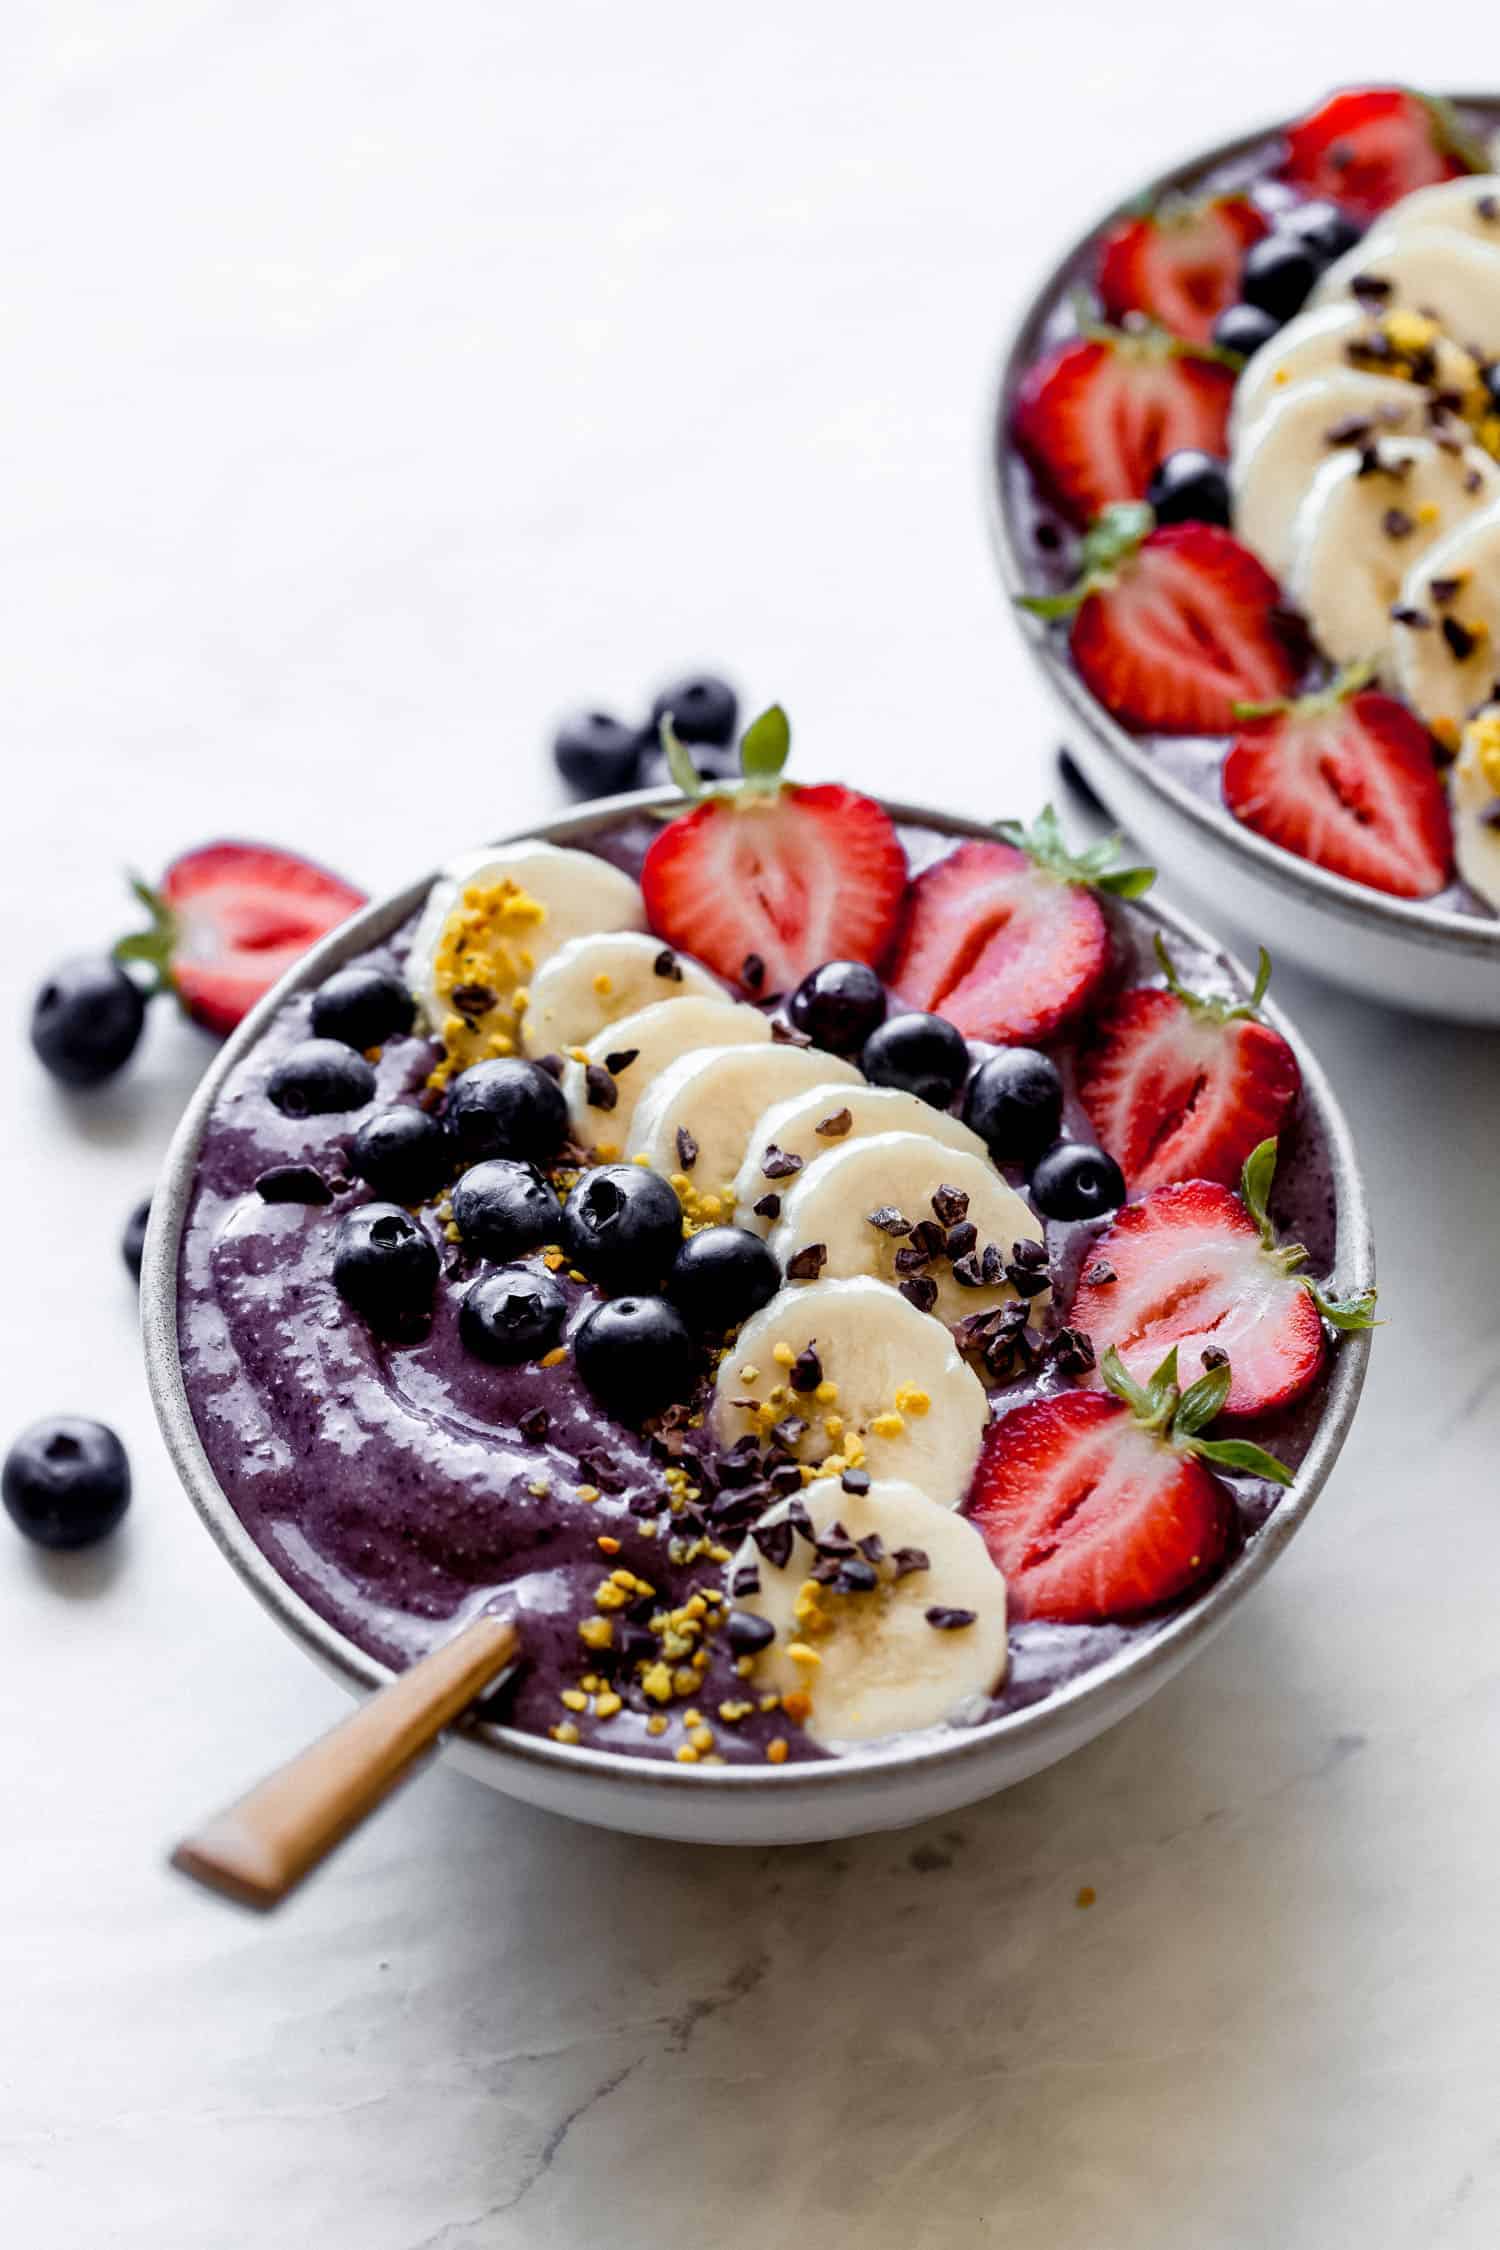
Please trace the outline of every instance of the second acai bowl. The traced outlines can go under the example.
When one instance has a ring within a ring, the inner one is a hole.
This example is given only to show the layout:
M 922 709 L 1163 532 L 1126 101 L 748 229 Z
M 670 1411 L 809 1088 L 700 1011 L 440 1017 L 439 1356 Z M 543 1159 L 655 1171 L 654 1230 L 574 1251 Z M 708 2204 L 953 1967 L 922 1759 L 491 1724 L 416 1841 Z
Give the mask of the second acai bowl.
M 1377 998 L 1479 1021 L 1500 1021 L 1500 250 L 1500 182 L 1487 146 L 1500 114 L 1492 101 L 1438 102 L 1397 87 L 1338 92 L 1305 116 L 1182 163 L 1082 237 L 1058 262 L 1022 320 L 1003 372 L 986 471 L 998 556 L 1043 671 L 1068 712 L 1071 746 L 1095 788 L 1152 850 L 1249 928 L 1276 926 L 1283 950 Z
M 1348 1134 L 1312 1060 L 1244 974 L 1188 926 L 1140 904 L 1145 872 L 1069 855 L 1054 821 L 990 831 L 783 776 L 786 723 L 773 711 L 746 733 L 743 781 L 681 809 L 627 799 L 464 859 L 339 931 L 242 1027 L 184 1119 L 147 1258 L 146 1326 L 153 1387 L 177 1465 L 220 1543 L 283 1622 L 348 1680 L 371 1685 L 489 1605 L 515 1614 L 523 1660 L 454 1749 L 499 1788 L 605 1824 L 708 1841 L 789 1841 L 896 1825 L 970 1801 L 1051 1761 L 1142 1701 L 1221 1621 L 1302 1520 L 1339 1449 L 1363 1378 L 1374 1270 Z

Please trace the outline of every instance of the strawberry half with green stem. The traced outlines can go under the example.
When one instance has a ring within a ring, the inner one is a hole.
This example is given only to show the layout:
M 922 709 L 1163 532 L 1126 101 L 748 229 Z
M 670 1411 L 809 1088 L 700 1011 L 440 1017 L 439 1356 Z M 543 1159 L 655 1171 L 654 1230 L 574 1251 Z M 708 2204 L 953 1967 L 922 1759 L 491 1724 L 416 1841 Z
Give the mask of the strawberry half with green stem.
M 839 958 L 876 964 L 890 943 L 906 884 L 906 856 L 889 816 L 877 802 L 840 784 L 796 785 L 781 778 L 790 748 L 790 728 L 781 706 L 772 706 L 748 727 L 740 742 L 740 782 L 706 790 L 667 718 L 660 729 L 671 772 L 694 809 L 672 820 L 651 843 L 642 869 L 641 886 L 651 929 L 756 997 L 789 990 L 822 963 Z
M 1030 830 L 1015 822 L 997 823 L 998 841 L 970 839 L 922 873 L 911 886 L 903 928 L 886 980 L 912 1008 L 943 1015 L 966 1035 L 1006 1045 L 1048 1037 L 1084 1007 L 1110 965 L 1110 935 L 1096 892 L 1134 899 L 1151 886 L 1154 869 L 1113 867 L 1119 839 L 1105 841 L 1076 856 L 1068 850 L 1054 809 L 1048 805 Z
M 1470 172 L 1487 173 L 1492 169 L 1486 150 L 1469 135 L 1447 102 L 1400 86 L 1342 89 L 1288 129 L 1281 176 L 1309 197 L 1331 199 L 1366 225 L 1412 190 Z
M 1363 885 L 1400 897 L 1427 898 L 1442 890 L 1453 876 L 1453 839 L 1449 806 L 1426 730 L 1403 702 L 1368 687 L 1371 669 L 1350 668 L 1329 687 L 1298 699 L 1237 703 L 1238 730 L 1221 772 L 1224 802 L 1237 820 L 1295 855 Z
M 1071 618 L 1070 648 L 1078 673 L 1095 696 L 1122 724 L 1160 733 L 1219 734 L 1230 732 L 1238 704 L 1288 695 L 1296 670 L 1277 585 L 1256 557 L 1222 528 L 1198 521 L 1155 527 L 1151 509 L 1142 502 L 1111 505 L 1091 526 L 1082 544 L 1080 580 L 1067 595 L 1022 597 L 1019 607 L 1044 620 Z
M 967 1509 L 1006 1581 L 1007 1604 L 1015 1617 L 1071 1623 L 1105 1622 L 1145 1614 L 1184 1594 L 1219 1566 L 1228 1548 L 1234 1523 L 1233 1501 L 1209 1463 L 1287 1486 L 1293 1477 L 1274 1457 L 1247 1441 L 1206 1439 L 1201 1433 L 1223 1409 L 1231 1384 L 1230 1367 L 1215 1366 L 1182 1392 L 1174 1347 L 1143 1386 L 1134 1380 L 1116 1352 L 1107 1352 L 1099 1370 L 1107 1391 L 1073 1391 L 1022 1406 L 995 1421 L 986 1433 Z
M 220 840 L 174 858 L 156 889 L 135 878 L 131 887 L 151 916 L 151 927 L 121 939 L 113 950 L 119 962 L 144 964 L 156 973 L 155 991 L 171 990 L 194 1020 L 218 1034 L 231 1031 L 299 956 L 366 902 L 366 896 L 318 864 L 272 845 Z
M 1301 1271 L 1310 1253 L 1299 1243 L 1278 1246 L 1267 1209 L 1278 1145 L 1268 1138 L 1253 1151 L 1243 1167 L 1241 1196 L 1214 1182 L 1198 1179 L 1161 1187 L 1124 1209 L 1100 1240 L 1075 1294 L 1068 1323 L 1089 1336 L 1100 1359 L 1112 1347 L 1137 1380 L 1172 1345 L 1188 1364 L 1213 1365 L 1226 1354 L 1234 1371 L 1223 1411 L 1236 1416 L 1257 1415 L 1289 1404 L 1310 1388 L 1326 1358 L 1324 1322 L 1344 1331 L 1373 1326 L 1374 1292 L 1340 1301 Z
M 1208 1180 L 1230 1187 L 1240 1180 L 1245 1161 L 1260 1142 L 1281 1134 L 1295 1106 L 1302 1081 L 1294 1053 L 1283 1037 L 1263 1022 L 1259 1013 L 1272 968 L 1264 948 L 1248 1002 L 1200 996 L 1183 985 L 1159 932 L 1154 942 L 1167 987 L 1140 987 L 1127 991 L 1096 1020 L 1092 1042 L 1079 1059 L 1078 1092 L 1100 1144 L 1119 1164 L 1133 1195 L 1185 1178 Z
M 1129 330 L 1092 325 L 1030 368 L 1021 386 L 1013 422 L 1014 440 L 1057 503 L 1077 525 L 1086 525 L 1112 502 L 1143 498 L 1156 467 L 1169 453 L 1188 448 L 1223 457 L 1236 372 L 1219 354 L 1145 324 Z
M 1101 251 L 1096 283 L 1106 312 L 1114 321 L 1133 311 L 1148 315 L 1179 339 L 1208 345 L 1217 315 L 1238 299 L 1244 251 L 1268 231 L 1266 219 L 1245 195 L 1222 195 L 1193 199 L 1170 194 L 1152 208 L 1136 211 L 1106 236 Z

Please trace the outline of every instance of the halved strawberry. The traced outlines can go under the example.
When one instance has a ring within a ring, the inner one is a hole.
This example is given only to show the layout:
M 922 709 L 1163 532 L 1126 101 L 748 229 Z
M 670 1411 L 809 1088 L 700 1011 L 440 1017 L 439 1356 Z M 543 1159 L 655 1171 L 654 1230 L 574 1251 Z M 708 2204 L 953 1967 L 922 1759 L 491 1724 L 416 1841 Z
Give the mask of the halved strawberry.
M 1058 503 L 1077 524 L 1086 524 L 1111 502 L 1144 497 L 1154 469 L 1167 454 L 1189 447 L 1222 457 L 1227 451 L 1227 424 L 1235 377 L 1230 368 L 1156 329 L 1135 333 L 1104 327 L 1068 342 L 1030 369 L 1020 390 L 1013 427 L 1015 440 Z
M 1226 1353 L 1234 1373 L 1223 1411 L 1244 1417 L 1289 1404 L 1312 1386 L 1325 1358 L 1324 1320 L 1349 1329 L 1373 1324 L 1373 1296 L 1341 1303 L 1299 1272 L 1309 1253 L 1299 1243 L 1277 1247 L 1265 1206 L 1275 1168 L 1276 1142 L 1267 1139 L 1248 1158 L 1243 1175 L 1243 1199 L 1216 1182 L 1193 1180 L 1155 1189 L 1141 1201 L 1126 1207 L 1098 1243 L 1076 1292 L 1068 1323 L 1089 1336 L 1100 1359 L 1112 1347 L 1137 1378 L 1173 1346 L 1189 1369 Z
M 1159 933 L 1155 945 L 1168 985 L 1129 990 L 1095 1022 L 1093 1041 L 1079 1060 L 1078 1091 L 1099 1142 L 1120 1166 L 1133 1195 L 1185 1179 L 1215 1181 L 1227 1187 L 1239 1182 L 1245 1161 L 1262 1140 L 1279 1135 L 1290 1118 L 1300 1090 L 1300 1070 L 1289 1044 L 1257 1016 L 1271 970 L 1264 950 L 1251 1000 L 1238 1005 L 1194 994 L 1182 985 Z
M 1048 620 L 1072 615 L 1070 646 L 1079 674 L 1096 698 L 1124 724 L 1164 733 L 1229 733 L 1236 704 L 1285 696 L 1295 680 L 1295 667 L 1279 612 L 1279 589 L 1257 558 L 1220 527 L 1196 521 L 1153 528 L 1152 512 L 1144 503 L 1121 503 L 1107 509 L 1084 537 L 1080 580 L 1070 594 L 1022 598 L 1021 607 Z
M 1049 805 L 1029 832 L 1015 823 L 1000 823 L 1002 841 L 970 840 L 923 872 L 912 886 L 901 937 L 887 981 L 914 1008 L 943 1015 L 967 1035 L 1005 1044 L 1047 1037 L 1084 1006 L 1110 964 L 1109 930 L 1093 889 L 1134 897 L 1150 885 L 1153 870 L 1112 870 L 1113 842 L 1074 858 L 1065 845 L 1055 814 Z
M 1286 131 L 1287 153 L 1280 175 L 1311 197 L 1331 199 L 1366 224 L 1414 189 L 1471 171 L 1489 172 L 1487 154 L 1471 140 L 1446 103 L 1403 87 L 1342 89 Z
M 967 1509 L 1006 1580 L 1007 1604 L 1013 1616 L 1076 1624 L 1123 1619 L 1155 1610 L 1203 1580 L 1225 1556 L 1233 1524 L 1233 1502 L 1205 1460 L 1286 1484 L 1293 1480 L 1282 1464 L 1252 1444 L 1204 1439 L 1200 1433 L 1222 1408 L 1231 1383 L 1227 1365 L 1208 1372 L 1183 1393 L 1178 1389 L 1176 1352 L 1169 1351 L 1147 1385 L 1136 1384 L 1114 1354 L 1107 1354 L 1100 1375 L 1113 1394 L 1079 1390 L 1023 1405 L 993 1423 L 986 1433 Z
M 741 742 L 742 783 L 704 793 L 690 760 L 664 720 L 663 735 L 674 776 L 696 807 L 661 830 L 647 852 L 640 881 L 651 929 L 693 954 L 727 980 L 759 996 L 790 989 L 814 968 L 833 958 L 877 963 L 889 944 L 906 885 L 906 856 L 889 816 L 877 802 L 839 784 L 797 786 L 780 779 L 791 741 L 785 714 L 775 705 L 748 728 Z
M 1267 221 L 1247 196 L 1229 195 L 1194 200 L 1169 196 L 1152 211 L 1137 214 L 1110 232 L 1102 246 L 1096 282 L 1105 310 L 1114 320 L 1133 310 L 1150 316 L 1178 337 L 1207 345 L 1217 316 L 1238 298 L 1244 250 L 1268 231 Z
M 1245 715 L 1221 772 L 1224 801 L 1238 821 L 1299 856 L 1368 887 L 1401 897 L 1430 898 L 1446 885 L 1453 873 L 1453 839 L 1448 802 L 1426 730 L 1406 706 L 1388 695 L 1362 689 L 1368 672 L 1361 670 L 1302 700 L 1261 705 Z
M 115 948 L 117 958 L 147 963 L 158 971 L 158 989 L 173 989 L 189 1016 L 220 1034 L 232 1030 L 300 955 L 364 903 L 365 895 L 314 862 L 275 846 L 221 840 L 175 858 L 155 890 L 136 881 L 136 894 L 152 913 L 152 928 L 124 939 Z

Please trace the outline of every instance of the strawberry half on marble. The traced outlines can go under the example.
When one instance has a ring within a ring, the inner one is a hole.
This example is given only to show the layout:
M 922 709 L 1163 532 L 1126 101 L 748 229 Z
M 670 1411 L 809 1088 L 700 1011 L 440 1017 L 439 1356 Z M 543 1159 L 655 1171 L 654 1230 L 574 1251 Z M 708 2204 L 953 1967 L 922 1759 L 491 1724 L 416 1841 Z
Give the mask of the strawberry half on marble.
M 151 927 L 120 940 L 113 951 L 119 962 L 143 964 L 157 974 L 156 990 L 172 990 L 193 1020 L 221 1035 L 234 1029 L 297 958 L 366 902 L 366 895 L 315 862 L 273 845 L 227 840 L 203 845 L 172 860 L 156 888 L 135 879 L 132 888 L 151 916 Z
M 1071 619 L 1070 649 L 1079 674 L 1098 701 L 1126 726 L 1168 734 L 1225 734 L 1233 729 L 1236 706 L 1285 698 L 1293 687 L 1297 670 L 1276 583 L 1256 557 L 1219 526 L 1195 521 L 1156 527 L 1150 506 L 1134 501 L 1111 506 L 1091 526 L 1082 543 L 1082 573 L 1070 593 L 1022 597 L 1020 607 L 1043 620 Z
M 1281 177 L 1310 198 L 1329 198 L 1366 225 L 1413 190 L 1473 171 L 1488 174 L 1493 168 L 1484 149 L 1472 143 L 1446 102 L 1406 87 L 1343 88 L 1287 130 Z
M 1015 441 L 1058 506 L 1077 526 L 1086 526 L 1113 502 L 1144 498 L 1155 469 L 1167 455 L 1188 448 L 1224 457 L 1235 374 L 1211 354 L 1155 328 L 1144 326 L 1138 331 L 1095 326 L 1059 347 L 1029 370 L 1020 388 L 1013 424 Z
M 818 965 L 834 959 L 877 963 L 889 947 L 906 887 L 906 856 L 889 815 L 876 801 L 840 784 L 796 785 L 781 778 L 790 748 L 789 724 L 780 706 L 772 706 L 747 728 L 740 745 L 741 780 L 705 791 L 690 757 L 664 719 L 663 740 L 673 777 L 694 804 L 691 811 L 671 821 L 651 843 L 640 878 L 651 930 L 756 998 L 791 990 Z
M 1203 1431 L 1223 1409 L 1233 1381 L 1227 1362 L 1204 1372 L 1185 1392 L 1179 1388 L 1176 1349 L 1169 1349 L 1147 1382 L 1139 1384 L 1112 1350 L 1099 1368 L 1104 1390 L 1072 1391 L 1023 1405 L 991 1424 L 984 1439 L 968 1509 L 1005 1581 L 1012 1616 L 1074 1624 L 1122 1620 L 1146 1614 L 1184 1594 L 1218 1567 L 1228 1550 L 1234 1523 L 1233 1501 L 1210 1463 L 1287 1485 L 1292 1476 L 1274 1457 L 1246 1441 L 1204 1438 Z
M 1113 867 L 1118 845 L 1110 840 L 1080 855 L 1070 854 L 1050 805 L 1029 830 L 1014 822 L 999 823 L 997 840 L 971 839 L 921 874 L 913 884 L 887 981 L 912 1008 L 942 1015 L 968 1036 L 1003 1044 L 1022 1044 L 1049 1036 L 1084 1010 L 1110 966 L 1110 934 L 1096 892 L 1138 898 L 1155 878 L 1153 869 Z
M 1240 1181 L 1245 1162 L 1261 1141 L 1279 1136 L 1291 1117 L 1302 1084 L 1299 1066 L 1288 1042 L 1260 1018 L 1272 964 L 1263 948 L 1251 997 L 1239 1003 L 1196 994 L 1182 984 L 1159 932 L 1155 948 L 1166 986 L 1130 988 L 1096 1019 L 1093 1039 L 1078 1061 L 1078 1093 L 1100 1144 L 1118 1163 L 1134 1196 L 1185 1178 L 1233 1186 Z
M 1211 1180 L 1189 1180 L 1158 1188 L 1120 1212 L 1086 1263 L 1069 1317 L 1070 1325 L 1089 1337 L 1100 1363 L 1111 1348 L 1138 1381 L 1172 1347 L 1186 1368 L 1214 1368 L 1227 1358 L 1234 1372 L 1221 1409 L 1231 1416 L 1254 1416 L 1289 1405 L 1310 1388 L 1326 1360 L 1325 1322 L 1344 1330 L 1373 1326 L 1374 1292 L 1349 1300 L 1338 1300 L 1301 1271 L 1309 1255 L 1302 1244 L 1279 1245 L 1266 1207 L 1275 1173 L 1277 1143 L 1269 1138 L 1255 1149 L 1245 1164 L 1240 1195 Z
M 1217 316 L 1238 299 L 1244 252 L 1268 231 L 1266 219 L 1248 197 L 1235 194 L 1194 199 L 1171 195 L 1149 210 L 1136 212 L 1109 233 L 1102 246 L 1096 282 L 1106 313 L 1116 322 L 1133 311 L 1148 316 L 1177 338 L 1208 345 Z
M 1330 687 L 1294 700 L 1242 704 L 1237 711 L 1238 730 L 1222 769 L 1223 801 L 1238 821 L 1297 856 L 1367 887 L 1403 898 L 1432 898 L 1453 878 L 1454 843 L 1449 805 L 1427 730 L 1406 705 L 1368 686 L 1369 671 L 1362 667 L 1345 674 Z

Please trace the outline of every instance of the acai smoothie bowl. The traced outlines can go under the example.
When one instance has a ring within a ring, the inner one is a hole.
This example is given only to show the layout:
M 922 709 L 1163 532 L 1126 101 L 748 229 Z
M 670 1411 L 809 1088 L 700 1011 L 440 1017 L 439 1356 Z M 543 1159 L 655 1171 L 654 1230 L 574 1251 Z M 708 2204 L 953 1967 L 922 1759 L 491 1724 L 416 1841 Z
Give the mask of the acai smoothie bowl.
M 1276 925 L 1285 951 L 1376 998 L 1462 1018 L 1500 1022 L 1500 181 L 1495 152 L 1500 102 L 1434 99 L 1400 86 L 1343 88 L 1301 115 L 1192 157 L 1139 189 L 1063 253 L 1024 314 L 1006 358 L 988 441 L 986 481 L 1001 571 L 1036 658 L 1068 714 L 1070 745 L 1097 791 L 1148 846 L 1248 928 Z
M 976 1799 L 1054 1760 L 1139 1704 L 1221 1623 L 1306 1516 L 1352 1420 L 1369 1345 L 1374 1255 L 1349 1135 L 1315 1063 L 1251 976 L 1177 916 L 1142 902 L 1150 872 L 1068 851 L 1055 819 L 986 827 L 783 776 L 788 729 L 775 709 L 746 731 L 740 781 L 703 791 L 676 745 L 674 770 L 696 801 L 640 793 L 485 847 L 349 921 L 284 979 L 227 1046 L 179 1129 L 147 1251 L 145 1318 L 152 1388 L 177 1467 L 218 1542 L 281 1622 L 351 1685 L 374 1686 L 487 1607 L 515 1618 L 521 1660 L 449 1745 L 465 1767 L 508 1793 L 608 1826 L 719 1843 L 805 1840 L 905 1824 Z

